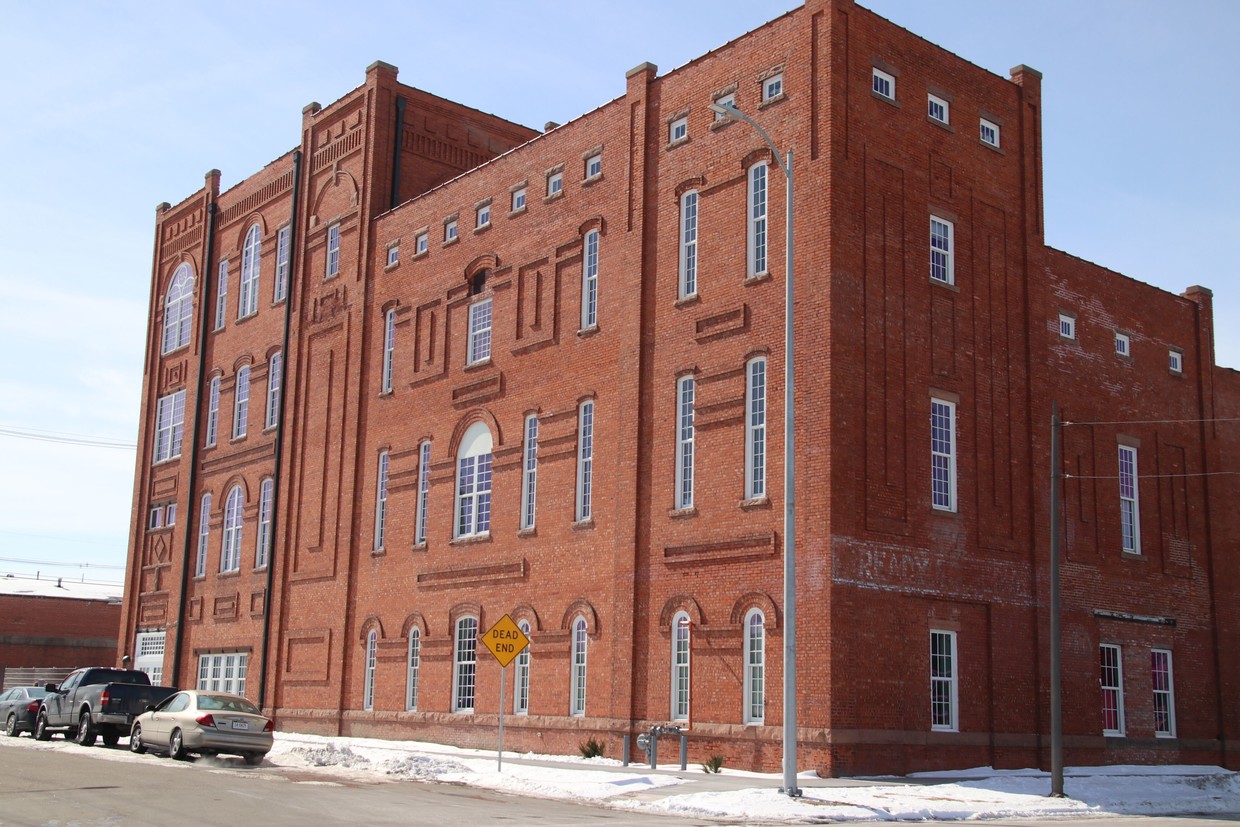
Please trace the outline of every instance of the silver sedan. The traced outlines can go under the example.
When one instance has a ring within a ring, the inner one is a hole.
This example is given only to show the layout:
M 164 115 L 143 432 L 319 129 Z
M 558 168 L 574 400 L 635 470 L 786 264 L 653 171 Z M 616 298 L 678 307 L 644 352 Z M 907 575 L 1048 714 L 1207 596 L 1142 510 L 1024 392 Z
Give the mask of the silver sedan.
M 130 751 L 141 753 L 151 750 L 165 753 L 176 759 L 184 759 L 190 753 L 213 755 L 221 753 L 242 756 L 248 765 L 258 765 L 273 745 L 274 722 L 262 715 L 252 702 L 243 697 L 227 693 L 195 690 L 185 690 L 171 696 L 138 717 L 133 724 L 130 737 Z

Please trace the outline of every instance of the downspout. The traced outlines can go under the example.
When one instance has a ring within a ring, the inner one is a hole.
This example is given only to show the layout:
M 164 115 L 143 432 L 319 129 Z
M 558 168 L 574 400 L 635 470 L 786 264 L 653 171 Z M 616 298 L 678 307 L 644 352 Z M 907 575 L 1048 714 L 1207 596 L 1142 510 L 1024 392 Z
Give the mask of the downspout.
M 272 592 L 274 584 L 274 576 L 280 509 L 280 477 L 283 447 L 286 403 L 289 385 L 288 378 L 290 374 L 288 357 L 294 290 L 295 256 L 297 237 L 297 222 L 302 156 L 300 149 L 293 152 L 293 178 L 289 232 L 289 255 L 281 352 L 281 364 L 280 391 L 274 440 L 272 507 L 271 518 L 271 552 L 268 556 L 264 602 L 264 619 L 260 658 L 259 688 L 257 704 L 260 710 L 264 708 L 266 692 L 272 619 Z
M 400 203 L 399 190 L 404 118 L 406 103 L 404 97 L 396 97 L 396 106 L 395 137 L 393 149 L 393 153 L 391 187 L 389 209 L 393 209 Z
M 206 354 L 210 315 L 210 304 L 207 300 L 214 245 L 214 233 L 217 205 L 213 200 L 207 207 L 206 243 L 203 264 L 198 350 L 198 362 L 194 409 L 192 441 L 189 453 L 189 469 L 187 488 L 189 493 L 177 612 L 177 626 L 173 644 L 172 673 L 174 685 L 180 685 L 179 674 L 180 665 L 191 549 L 195 533 L 192 529 L 194 525 L 195 506 L 197 498 L 196 485 L 198 474 L 198 456 L 201 434 L 201 418 L 199 414 L 206 370 Z

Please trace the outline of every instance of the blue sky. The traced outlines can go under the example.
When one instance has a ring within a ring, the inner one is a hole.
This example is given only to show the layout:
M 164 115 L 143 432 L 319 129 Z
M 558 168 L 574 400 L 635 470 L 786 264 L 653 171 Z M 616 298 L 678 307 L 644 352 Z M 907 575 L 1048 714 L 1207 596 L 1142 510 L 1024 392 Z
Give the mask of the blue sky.
M 7 0 L 0 37 L 0 76 L 8 80 L 0 152 L 7 162 L 0 180 L 0 353 L 0 571 L 119 580 L 126 556 L 135 451 L 13 437 L 36 430 L 124 443 L 136 440 L 156 204 L 179 201 L 199 187 L 208 168 L 220 168 L 226 189 L 297 143 L 303 104 L 328 103 L 362 82 L 365 66 L 379 58 L 400 67 L 400 81 L 530 126 L 571 119 L 623 93 L 625 71 L 646 60 L 666 72 L 794 7 L 796 0 L 630 0 L 624 3 L 549 2 L 383 3 L 23 3 Z M 1201 283 L 1215 291 L 1218 363 L 1240 367 L 1240 282 L 1235 261 L 1240 229 L 1240 164 L 1234 147 L 1240 119 L 1240 95 L 1230 80 L 1240 35 L 1240 1 L 1182 0 L 1173 6 L 1148 0 L 1056 0 L 1019 4 L 979 0 L 862 0 L 861 5 L 999 75 L 1022 62 L 1043 72 L 1045 212 L 1048 244 L 1173 292 Z

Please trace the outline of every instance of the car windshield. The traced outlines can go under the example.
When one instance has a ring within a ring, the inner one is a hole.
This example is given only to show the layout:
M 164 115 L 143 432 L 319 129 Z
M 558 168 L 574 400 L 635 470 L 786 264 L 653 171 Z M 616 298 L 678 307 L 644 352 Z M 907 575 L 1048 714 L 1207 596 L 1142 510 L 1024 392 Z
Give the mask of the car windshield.
M 198 709 L 203 710 L 212 710 L 256 714 L 261 714 L 256 706 L 248 700 L 240 697 L 225 695 L 200 695 L 198 697 Z

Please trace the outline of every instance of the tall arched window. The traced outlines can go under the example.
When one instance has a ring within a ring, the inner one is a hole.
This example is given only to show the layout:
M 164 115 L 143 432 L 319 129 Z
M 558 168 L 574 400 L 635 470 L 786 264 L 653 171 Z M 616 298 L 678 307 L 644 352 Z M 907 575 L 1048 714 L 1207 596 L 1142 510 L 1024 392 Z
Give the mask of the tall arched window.
M 599 244 L 600 234 L 598 230 L 592 230 L 586 234 L 584 240 L 582 284 L 581 330 L 590 330 L 598 326 L 598 288 L 599 266 Z
M 375 675 L 377 656 L 377 630 L 373 629 L 367 635 L 365 654 L 365 663 L 363 697 L 363 710 L 374 710 L 374 697 Z
M 455 536 L 460 537 L 483 535 L 489 532 L 491 511 L 492 437 L 489 429 L 484 423 L 478 422 L 470 426 L 461 441 L 457 456 L 456 509 L 457 514 Z
M 578 615 L 572 623 L 571 657 L 570 662 L 571 676 L 570 699 L 570 712 L 572 716 L 581 717 L 585 715 L 586 701 L 587 658 L 587 623 L 584 617 Z
M 767 271 L 767 207 L 768 185 L 768 164 L 761 161 L 750 168 L 748 178 L 748 203 L 747 242 L 748 276 L 764 275 Z
M 272 513 L 274 490 L 274 482 L 272 478 L 266 478 L 261 482 L 258 522 L 258 530 L 256 550 L 255 569 L 264 569 L 268 564 L 272 535 Z
M 418 683 L 420 659 L 420 630 L 416 625 L 409 629 L 408 645 L 406 709 L 412 711 L 417 709 L 418 701 Z
M 452 712 L 472 712 L 474 708 L 474 699 L 478 628 L 478 618 L 471 616 L 463 616 L 456 621 L 454 648 L 453 692 Z
M 220 572 L 238 571 L 240 566 L 240 552 L 243 530 L 242 514 L 243 496 L 240 485 L 233 487 L 227 496 L 224 515 L 224 528 Z
M 202 498 L 196 562 L 195 571 L 195 576 L 200 577 L 206 576 L 206 560 L 208 552 L 210 511 L 212 502 L 212 497 L 210 493 L 205 493 Z
M 680 611 L 673 617 L 671 627 L 671 697 L 670 720 L 675 721 L 688 721 L 690 712 L 690 618 L 686 612 Z
M 168 353 L 188 345 L 190 341 L 192 318 L 193 284 L 193 269 L 188 263 L 182 263 L 176 270 L 170 282 L 165 301 L 162 349 L 162 353 Z
M 676 429 L 677 439 L 675 479 L 676 489 L 674 499 L 676 509 L 685 509 L 692 508 L 694 504 L 694 485 L 695 431 L 694 427 L 695 405 L 695 377 L 686 375 L 677 381 L 677 406 Z
M 531 662 L 529 645 L 517 656 L 514 695 L 514 713 L 519 715 L 528 714 L 529 708 L 530 676 L 530 668 Z M 523 620 L 518 623 L 518 627 L 529 638 L 531 627 L 528 621 Z
M 423 441 L 419 449 L 418 495 L 415 528 L 415 545 L 424 545 L 427 539 L 429 479 L 430 449 L 430 441 Z
M 760 724 L 764 722 L 765 699 L 765 635 L 764 614 L 757 608 L 750 610 L 746 615 L 744 625 L 744 721 L 748 724 Z
M 250 376 L 250 367 L 247 365 L 240 368 L 236 375 L 234 402 L 233 439 L 238 439 L 246 436 L 248 423 L 248 407 Z
M 682 194 L 680 217 L 681 230 L 679 264 L 679 298 L 687 298 L 696 294 L 698 215 L 698 193 L 694 189 Z
M 261 227 L 256 223 L 248 231 L 243 248 L 240 289 L 238 305 L 238 319 L 244 318 L 257 312 L 259 279 L 261 252 Z
M 282 380 L 282 352 L 276 352 L 270 357 L 269 364 L 265 423 L 264 427 L 268 429 L 273 428 L 278 424 L 280 395 Z

